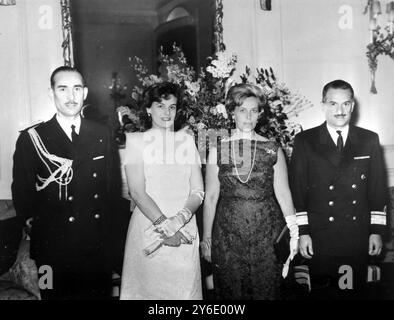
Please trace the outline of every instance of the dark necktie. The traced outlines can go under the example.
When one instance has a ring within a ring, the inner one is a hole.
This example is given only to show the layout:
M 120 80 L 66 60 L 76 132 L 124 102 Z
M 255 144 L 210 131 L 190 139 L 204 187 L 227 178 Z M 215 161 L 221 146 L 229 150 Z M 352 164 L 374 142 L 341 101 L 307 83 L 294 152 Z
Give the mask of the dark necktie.
M 76 144 L 78 140 L 78 135 L 75 130 L 75 125 L 71 125 L 71 130 L 72 128 L 71 135 L 71 136 L 73 144 Z
M 338 130 L 336 131 L 338 135 L 337 142 L 337 148 L 338 152 L 342 152 L 343 148 L 343 138 L 341 134 L 341 132 L 342 131 Z

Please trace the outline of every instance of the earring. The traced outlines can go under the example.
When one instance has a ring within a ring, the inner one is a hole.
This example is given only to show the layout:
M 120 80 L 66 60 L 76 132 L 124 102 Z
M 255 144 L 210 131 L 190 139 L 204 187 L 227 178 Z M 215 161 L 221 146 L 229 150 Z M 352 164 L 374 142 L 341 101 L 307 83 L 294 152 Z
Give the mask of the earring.
M 148 117 L 150 118 L 151 117 L 151 113 L 148 112 Z

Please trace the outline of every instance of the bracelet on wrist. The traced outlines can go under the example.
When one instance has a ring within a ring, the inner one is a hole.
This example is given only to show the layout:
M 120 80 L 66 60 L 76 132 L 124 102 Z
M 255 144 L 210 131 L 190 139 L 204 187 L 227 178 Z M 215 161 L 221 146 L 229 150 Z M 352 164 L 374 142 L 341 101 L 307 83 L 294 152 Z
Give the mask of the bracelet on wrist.
M 153 225 L 156 226 L 160 224 L 168 218 L 164 215 L 163 215 L 161 216 L 153 222 Z

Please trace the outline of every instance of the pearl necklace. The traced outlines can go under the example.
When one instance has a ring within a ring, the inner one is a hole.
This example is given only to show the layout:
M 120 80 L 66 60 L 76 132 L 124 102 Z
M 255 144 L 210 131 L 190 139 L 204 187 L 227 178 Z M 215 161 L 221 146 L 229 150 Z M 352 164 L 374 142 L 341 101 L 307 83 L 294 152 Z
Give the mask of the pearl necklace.
M 244 181 L 241 179 L 238 171 L 237 166 L 235 162 L 235 155 L 234 140 L 232 140 L 232 149 L 234 165 L 236 173 L 238 179 L 241 183 L 246 184 L 249 180 L 254 166 L 256 153 L 257 145 L 257 140 L 255 140 L 254 153 L 253 158 L 252 165 L 250 169 L 246 180 Z M 249 140 L 252 141 L 254 140 Z

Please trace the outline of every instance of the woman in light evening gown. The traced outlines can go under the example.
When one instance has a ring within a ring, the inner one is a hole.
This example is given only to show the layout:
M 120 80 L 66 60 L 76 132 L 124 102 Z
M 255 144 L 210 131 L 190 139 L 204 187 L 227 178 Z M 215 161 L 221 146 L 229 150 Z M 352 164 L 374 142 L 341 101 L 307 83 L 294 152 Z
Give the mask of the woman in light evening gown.
M 258 87 L 247 84 L 238 84 L 229 89 L 226 99 L 226 110 L 235 119 L 236 129 L 231 136 L 223 139 L 216 147 L 210 145 L 206 175 L 206 195 L 203 216 L 203 239 L 201 246 L 203 257 L 212 263 L 215 295 L 217 299 L 280 299 L 281 275 L 282 267 L 277 260 L 272 245 L 286 223 L 290 231 L 290 260 L 298 251 L 298 229 L 291 195 L 289 190 L 285 157 L 278 143 L 258 135 L 254 130 L 260 116 L 264 116 L 263 108 L 265 100 Z
M 179 89 L 175 84 L 161 83 L 149 87 L 144 94 L 143 106 L 150 129 L 144 132 L 132 133 L 127 134 L 124 167 L 130 194 L 136 205 L 130 221 L 126 243 L 121 285 L 120 300 L 137 299 L 160 300 L 167 299 L 202 299 L 202 293 L 199 254 L 199 237 L 194 214 L 202 202 L 204 195 L 199 156 L 192 136 L 182 130 L 175 132 L 181 99 Z

